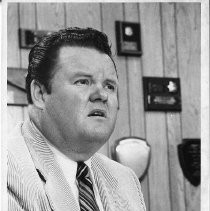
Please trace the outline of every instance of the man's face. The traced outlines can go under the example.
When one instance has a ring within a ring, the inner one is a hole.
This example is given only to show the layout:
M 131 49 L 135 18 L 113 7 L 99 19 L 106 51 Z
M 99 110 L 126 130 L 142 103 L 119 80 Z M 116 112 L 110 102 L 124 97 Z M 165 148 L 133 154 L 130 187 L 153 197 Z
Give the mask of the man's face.
M 55 67 L 55 74 L 51 82 L 51 93 L 47 95 L 45 103 L 45 114 L 44 118 L 53 126 L 54 132 L 61 138 L 58 140 L 53 140 L 55 145 L 60 148 L 66 148 L 65 150 L 73 151 L 98 150 L 108 139 L 113 131 L 115 124 L 117 115 L 118 99 L 117 97 L 118 81 L 114 65 L 109 56 L 94 49 L 90 48 L 65 46 L 60 49 L 58 53 L 58 59 L 57 64 Z

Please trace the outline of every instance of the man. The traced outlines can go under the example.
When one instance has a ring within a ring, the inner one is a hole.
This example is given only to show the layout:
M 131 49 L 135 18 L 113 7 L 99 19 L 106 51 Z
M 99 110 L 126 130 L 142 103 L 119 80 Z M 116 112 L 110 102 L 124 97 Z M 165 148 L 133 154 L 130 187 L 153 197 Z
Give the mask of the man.
M 29 55 L 29 61 L 28 74 L 26 78 L 26 87 L 29 106 L 29 119 L 18 127 L 9 141 L 8 146 L 8 210 L 14 211 L 19 210 L 39 211 L 51 210 L 62 211 L 73 210 L 116 211 L 120 210 L 143 211 L 145 207 L 139 182 L 132 170 L 117 163 L 100 154 L 96 153 L 109 138 L 114 129 L 118 108 L 118 79 L 116 69 L 106 35 L 94 29 L 69 28 L 52 34 L 45 37 L 33 47 Z

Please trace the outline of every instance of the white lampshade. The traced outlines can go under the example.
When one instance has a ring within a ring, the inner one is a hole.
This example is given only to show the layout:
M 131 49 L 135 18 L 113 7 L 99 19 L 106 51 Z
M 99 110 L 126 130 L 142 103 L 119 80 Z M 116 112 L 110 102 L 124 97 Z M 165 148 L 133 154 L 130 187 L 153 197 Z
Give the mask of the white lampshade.
M 131 168 L 141 180 L 142 176 L 143 177 L 147 170 L 150 158 L 150 147 L 145 140 L 135 137 L 127 137 L 129 138 L 121 139 L 115 147 L 114 154 L 115 160 L 122 164 Z

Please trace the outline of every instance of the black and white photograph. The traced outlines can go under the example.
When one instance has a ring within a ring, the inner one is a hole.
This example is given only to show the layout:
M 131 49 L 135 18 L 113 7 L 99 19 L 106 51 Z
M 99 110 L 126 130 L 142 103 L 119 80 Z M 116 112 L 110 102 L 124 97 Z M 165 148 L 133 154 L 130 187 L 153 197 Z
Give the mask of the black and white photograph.
M 2 110 L 1 173 L 2 180 L 1 197 L 1 207 L 2 211 L 140 211 L 209 211 L 209 205 L 209 128 L 209 78 L 209 38 L 205 38 L 209 33 L 208 10 L 204 5 L 209 7 L 209 1 L 179 1 L 175 2 L 163 1 L 77 1 L 6 1 L 2 0 L 2 53 L 3 91 Z

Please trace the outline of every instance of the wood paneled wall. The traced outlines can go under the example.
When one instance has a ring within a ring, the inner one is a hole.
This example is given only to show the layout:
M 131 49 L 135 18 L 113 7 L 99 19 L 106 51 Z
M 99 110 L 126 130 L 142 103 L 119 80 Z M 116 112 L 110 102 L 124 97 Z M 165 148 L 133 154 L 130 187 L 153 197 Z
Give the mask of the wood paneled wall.
M 103 31 L 110 37 L 114 52 L 116 48 L 115 31 L 114 23 L 117 20 L 140 22 L 141 26 L 142 46 L 143 54 L 141 58 L 131 57 L 121 57 L 115 56 L 115 60 L 118 68 L 120 85 L 120 107 L 117 124 L 114 132 L 109 141 L 100 151 L 111 158 L 111 149 L 116 140 L 125 136 L 138 136 L 146 139 L 151 146 L 152 152 L 151 161 L 148 174 L 142 183 L 142 187 L 148 211 L 200 211 L 200 187 L 193 187 L 184 177 L 177 156 L 177 145 L 182 142 L 182 138 L 200 138 L 200 56 L 201 52 L 200 45 L 200 33 L 201 27 L 200 16 L 201 12 L 199 3 L 20 3 L 8 3 L 8 67 L 17 68 L 27 68 L 27 59 L 29 50 L 20 49 L 18 43 L 18 28 L 22 28 L 42 30 L 56 30 L 65 27 L 74 26 L 85 27 L 89 26 Z M 182 112 L 178 113 L 168 112 L 144 112 L 143 103 L 142 76 L 181 77 Z M 8 133 L 17 122 L 27 117 L 27 108 L 9 105 L 8 108 Z

